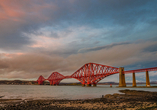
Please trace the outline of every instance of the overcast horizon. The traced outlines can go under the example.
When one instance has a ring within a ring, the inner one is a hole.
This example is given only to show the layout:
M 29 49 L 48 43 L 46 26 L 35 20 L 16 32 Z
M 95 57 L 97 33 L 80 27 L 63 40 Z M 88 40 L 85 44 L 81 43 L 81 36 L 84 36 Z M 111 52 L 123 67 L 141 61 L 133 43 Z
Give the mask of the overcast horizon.
M 29 80 L 36 80 L 42 74 L 46 79 L 53 72 L 58 72 L 64 75 L 70 75 L 73 73 L 85 64 L 90 62 L 117 67 L 123 67 L 127 70 L 140 69 L 144 68 L 157 67 L 157 6 L 156 8 L 157 0 L 147 1 L 149 0 L 0 0 L 0 80 L 12 80 L 16 79 Z M 113 75 L 103 79 L 103 82 L 109 82 L 107 81 L 118 82 L 118 73 L 117 75 Z M 145 73 L 138 73 L 136 76 L 137 82 L 145 82 Z M 150 81 L 156 81 L 157 77 L 157 71 L 149 73 Z M 126 82 L 132 82 L 132 74 L 126 74 Z M 78 80 L 72 79 L 66 79 L 62 82 L 75 82 Z

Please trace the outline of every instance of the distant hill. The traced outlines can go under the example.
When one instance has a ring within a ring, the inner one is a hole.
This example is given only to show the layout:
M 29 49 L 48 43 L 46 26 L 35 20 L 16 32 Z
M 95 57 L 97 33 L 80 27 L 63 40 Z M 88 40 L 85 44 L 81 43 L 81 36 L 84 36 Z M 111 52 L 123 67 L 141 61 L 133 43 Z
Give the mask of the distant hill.
M 37 85 L 37 81 L 29 81 L 15 80 L 0 80 L 0 84 L 3 85 L 1 84 L 14 85 Z

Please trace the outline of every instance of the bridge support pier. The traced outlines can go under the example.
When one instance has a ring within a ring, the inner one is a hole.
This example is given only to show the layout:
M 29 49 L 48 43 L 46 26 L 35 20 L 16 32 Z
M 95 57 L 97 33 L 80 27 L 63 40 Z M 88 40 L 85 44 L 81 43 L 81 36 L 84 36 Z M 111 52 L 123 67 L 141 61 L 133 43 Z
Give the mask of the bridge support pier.
M 90 87 L 91 85 L 92 84 L 87 84 L 87 87 Z
M 82 84 L 82 87 L 86 86 L 84 85 L 86 84 Z
M 123 73 L 124 69 L 124 67 L 120 67 L 119 70 L 119 87 L 126 87 L 125 78 L 125 74 Z
M 43 85 L 44 83 L 45 82 L 42 81 L 38 82 L 38 85 Z
M 50 83 L 51 87 L 53 84 L 53 82 L 51 80 Z
M 146 86 L 149 87 L 150 86 L 149 75 L 148 71 L 146 71 Z
M 98 84 L 93 84 L 93 87 L 96 87 L 97 85 Z
M 132 86 L 135 87 L 136 87 L 136 82 L 135 73 L 134 71 L 132 75 L 133 77 L 133 81 Z

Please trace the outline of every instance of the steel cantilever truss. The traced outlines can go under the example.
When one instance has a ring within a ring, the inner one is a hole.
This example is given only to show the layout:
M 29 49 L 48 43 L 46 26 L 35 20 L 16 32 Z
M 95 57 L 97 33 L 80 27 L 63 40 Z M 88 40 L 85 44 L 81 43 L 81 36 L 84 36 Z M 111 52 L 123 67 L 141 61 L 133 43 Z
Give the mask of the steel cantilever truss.
M 70 76 L 64 76 L 61 74 L 57 72 L 53 72 L 48 78 L 49 79 L 46 79 L 40 76 L 38 80 L 37 79 L 38 83 L 39 84 L 43 84 L 43 81 L 47 80 L 49 81 L 51 85 L 58 85 L 60 81 L 66 78 L 74 78 L 78 80 L 83 84 L 96 84 L 101 80 L 106 77 L 113 74 L 119 73 L 119 69 L 115 67 L 108 66 L 94 63 L 88 63 L 86 64 L 79 69 Z
M 45 80 L 45 78 L 41 75 L 40 75 L 37 81 L 39 85 L 42 85 Z
M 61 82 L 60 81 L 66 78 L 74 78 L 78 80 L 83 84 L 96 84 L 101 80 L 106 77 L 114 74 L 119 73 L 119 68 L 109 66 L 105 65 L 98 64 L 94 63 L 88 63 L 84 65 L 70 76 L 64 76 L 61 74 L 57 72 L 53 72 L 48 78 L 49 79 L 45 79 L 42 75 L 40 76 L 39 77 L 37 81 L 39 85 L 43 84 L 44 81 L 47 80 L 49 81 L 51 85 L 57 85 Z M 139 69 L 133 70 L 123 71 L 123 74 L 131 73 L 136 72 L 154 71 L 157 71 L 157 67 L 152 67 L 154 68 L 149 68 Z
M 50 82 L 50 85 L 58 85 L 61 80 L 65 78 L 66 77 L 61 74 L 57 72 L 53 72 L 48 78 L 47 80 Z
M 115 67 L 108 66 L 94 63 L 90 63 L 86 64 L 79 69 L 74 73 L 71 75 L 71 79 L 72 78 L 78 79 L 82 84 L 96 84 L 101 80 L 106 77 L 113 74 L 119 73 L 119 69 Z

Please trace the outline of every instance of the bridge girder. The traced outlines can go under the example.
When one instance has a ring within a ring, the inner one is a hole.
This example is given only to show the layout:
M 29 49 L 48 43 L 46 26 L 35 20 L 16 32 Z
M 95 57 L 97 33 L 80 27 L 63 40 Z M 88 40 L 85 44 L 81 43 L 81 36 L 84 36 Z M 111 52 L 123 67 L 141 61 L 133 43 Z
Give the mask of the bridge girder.
M 44 79 L 44 78 L 40 76 L 38 80 L 38 84 L 40 83 L 41 85 L 40 81 L 42 78 L 42 81 L 47 80 L 50 82 L 50 85 L 55 85 L 60 83 L 60 81 L 66 78 L 74 78 L 81 82 L 83 84 L 96 84 L 101 80 L 106 77 L 110 75 L 115 74 L 119 72 L 119 69 L 115 67 L 108 66 L 94 63 L 88 63 L 84 65 L 70 76 L 64 76 L 61 74 L 57 72 L 53 72 L 48 78 L 49 79 Z
M 113 74 L 119 73 L 119 68 L 109 66 L 93 63 L 88 63 L 86 64 L 79 69 L 71 75 L 71 79 L 72 78 L 78 79 L 82 84 L 96 84 L 101 80 L 106 77 Z

